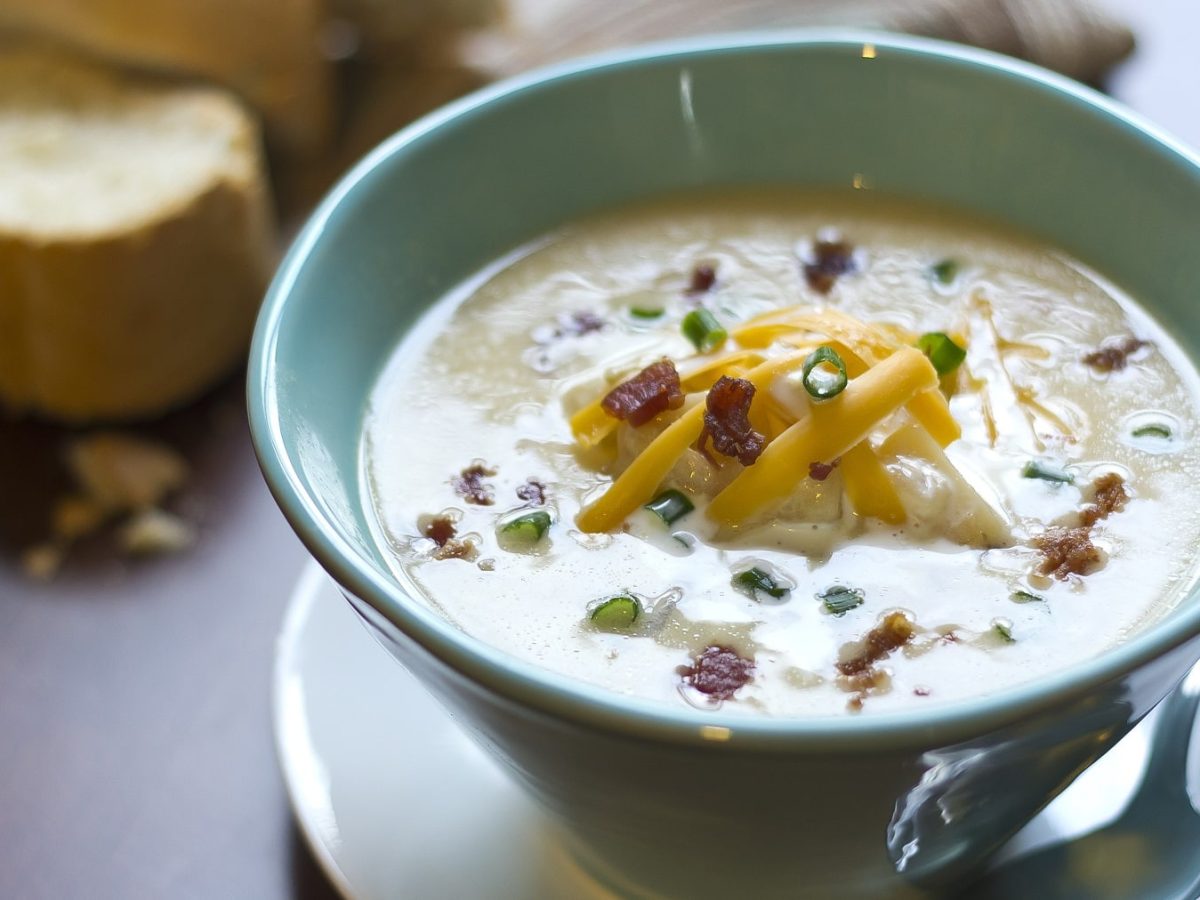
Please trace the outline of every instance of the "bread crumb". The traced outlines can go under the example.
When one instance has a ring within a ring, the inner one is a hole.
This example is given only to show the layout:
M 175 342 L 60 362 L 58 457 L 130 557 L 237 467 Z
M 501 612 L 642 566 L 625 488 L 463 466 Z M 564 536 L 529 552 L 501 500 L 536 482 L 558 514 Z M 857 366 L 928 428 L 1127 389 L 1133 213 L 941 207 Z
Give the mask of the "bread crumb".
M 155 555 L 178 552 L 188 548 L 194 543 L 196 536 L 195 528 L 182 518 L 158 509 L 150 509 L 139 512 L 121 527 L 118 536 L 122 550 L 133 555 Z
M 54 537 L 63 541 L 73 541 L 92 533 L 108 518 L 105 509 L 85 496 L 71 495 L 58 500 L 53 511 L 52 524 Z
M 188 466 L 179 454 L 168 446 L 117 432 L 98 432 L 74 441 L 67 450 L 67 463 L 74 477 L 87 496 L 105 509 L 115 513 L 154 508 L 170 493 L 182 486 L 188 475 Z
M 29 548 L 22 554 L 21 565 L 26 576 L 34 580 L 44 582 L 50 581 L 57 573 L 61 566 L 65 555 L 62 547 L 53 543 L 44 543 Z
M 28 578 L 45 581 L 55 577 L 73 545 L 115 520 L 120 521 L 116 544 L 123 554 L 140 556 L 179 552 L 195 543 L 196 527 L 181 516 L 161 510 L 160 504 L 187 481 L 189 470 L 184 458 L 168 445 L 116 431 L 101 431 L 70 441 L 65 454 L 67 466 L 76 484 L 77 492 L 58 498 L 52 511 L 50 539 L 27 550 L 22 558 L 22 567 Z

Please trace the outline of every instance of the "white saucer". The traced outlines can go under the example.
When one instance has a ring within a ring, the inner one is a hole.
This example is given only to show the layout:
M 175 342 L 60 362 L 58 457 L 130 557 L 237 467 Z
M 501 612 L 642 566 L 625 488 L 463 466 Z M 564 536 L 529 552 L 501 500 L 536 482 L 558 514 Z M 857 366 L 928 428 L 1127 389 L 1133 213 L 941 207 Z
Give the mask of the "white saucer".
M 477 898 L 481 900 L 599 900 L 613 897 L 581 873 L 560 847 L 549 824 L 492 760 L 479 749 L 415 680 L 373 640 L 334 585 L 316 564 L 310 562 L 299 580 L 278 641 L 274 677 L 274 723 L 278 755 L 297 820 L 317 860 L 346 900 L 383 900 L 387 898 Z M 1001 852 L 1001 862 L 1091 831 L 1115 819 L 1140 783 L 1148 751 L 1149 722 L 1144 722 L 1083 775 Z

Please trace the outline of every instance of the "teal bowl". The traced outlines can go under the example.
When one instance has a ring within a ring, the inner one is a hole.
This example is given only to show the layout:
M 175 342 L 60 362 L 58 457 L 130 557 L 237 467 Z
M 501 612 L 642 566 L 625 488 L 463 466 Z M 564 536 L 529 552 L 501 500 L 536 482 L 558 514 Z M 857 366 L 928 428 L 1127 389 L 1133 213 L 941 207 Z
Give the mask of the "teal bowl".
M 714 186 L 801 185 L 868 189 L 915 197 L 986 215 L 1052 240 L 1137 296 L 1195 359 L 1200 339 L 1200 161 L 1115 103 L 1077 84 L 1007 58 L 943 43 L 879 34 L 816 31 L 706 39 L 640 49 L 554 67 L 492 87 L 442 109 L 390 138 L 349 173 L 312 216 L 275 277 L 257 325 L 249 374 L 249 406 L 255 444 L 267 481 L 286 517 L 384 646 L 419 677 L 551 815 L 583 865 L 623 895 L 666 897 L 908 896 L 953 889 L 974 876 L 998 847 L 1166 695 L 1200 655 L 1200 603 L 1192 594 L 1172 614 L 1119 647 L 1050 677 L 993 695 L 897 715 L 810 719 L 733 718 L 620 697 L 514 659 L 455 629 L 409 595 L 386 566 L 366 520 L 360 449 L 365 400 L 387 356 L 428 306 L 483 265 L 562 223 L 626 201 Z

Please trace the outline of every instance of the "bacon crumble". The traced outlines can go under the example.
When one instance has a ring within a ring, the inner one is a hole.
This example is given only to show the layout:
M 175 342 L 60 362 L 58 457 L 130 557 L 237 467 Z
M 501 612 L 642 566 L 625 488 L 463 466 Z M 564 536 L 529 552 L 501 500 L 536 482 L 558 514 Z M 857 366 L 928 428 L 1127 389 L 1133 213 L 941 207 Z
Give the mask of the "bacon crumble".
M 1093 484 L 1093 501 L 1081 510 L 1080 518 L 1083 525 L 1089 527 L 1124 508 L 1130 497 L 1123 478 L 1118 473 L 1110 472 L 1099 477 Z
M 821 294 L 829 294 L 838 277 L 856 271 L 857 265 L 853 254 L 854 248 L 850 243 L 840 238 L 828 239 L 819 238 L 812 243 L 811 253 L 802 259 L 804 275 L 809 287 Z
M 1118 340 L 1105 342 L 1100 348 L 1084 356 L 1082 361 L 1098 371 L 1107 373 L 1124 369 L 1128 366 L 1129 357 L 1144 347 L 1150 346 L 1149 342 L 1130 336 Z
M 1052 575 L 1061 581 L 1072 575 L 1085 575 L 1104 565 L 1104 556 L 1091 540 L 1091 530 L 1098 522 L 1123 509 L 1131 498 L 1123 477 L 1114 471 L 1102 475 L 1092 483 L 1092 500 L 1079 511 L 1079 525 L 1075 527 L 1053 526 L 1034 538 L 1032 544 L 1043 556 L 1036 572 L 1042 575 Z
M 423 515 L 418 518 L 417 525 L 422 536 L 433 541 L 437 547 L 431 552 L 431 557 L 436 560 L 456 559 L 474 560 L 478 553 L 478 548 L 474 539 L 469 537 L 461 539 L 457 537 L 457 529 L 455 519 L 449 514 L 443 513 L 436 515 Z
M 489 467 L 483 461 L 476 461 L 462 470 L 459 476 L 454 477 L 451 483 L 455 490 L 459 494 L 470 504 L 489 506 L 494 503 L 494 489 L 482 479 L 496 475 L 496 469 Z
M 706 263 L 699 263 L 693 268 L 686 293 L 690 295 L 704 294 L 710 291 L 716 282 L 716 274 L 715 267 Z
M 1072 574 L 1084 575 L 1098 567 L 1103 561 L 1100 552 L 1091 541 L 1090 528 L 1085 526 L 1075 527 L 1052 526 L 1033 539 L 1033 545 L 1044 557 L 1037 571 L 1043 575 L 1051 575 L 1060 580 L 1065 580 Z
M 756 389 L 753 383 L 745 379 L 722 376 L 710 389 L 707 395 L 703 429 L 698 443 L 701 452 L 705 452 L 705 445 L 710 439 L 714 448 L 723 455 L 737 458 L 743 466 L 754 465 L 766 445 L 764 436 L 753 429 L 748 417 L 749 411 Z
M 850 677 L 859 675 L 873 668 L 875 664 L 895 650 L 911 641 L 915 634 L 915 625 L 903 612 L 895 611 L 889 614 L 865 635 L 857 652 L 848 659 L 838 662 L 836 667 L 841 675 Z
M 433 552 L 433 558 L 437 560 L 460 559 L 471 561 L 475 560 L 478 554 L 478 548 L 473 540 L 452 538 L 446 544 Z
M 823 482 L 831 475 L 833 471 L 840 463 L 841 458 L 837 457 L 831 463 L 815 462 L 810 462 L 808 469 L 810 478 L 819 482 Z
M 614 387 L 601 401 L 601 405 L 606 413 L 635 427 L 641 426 L 666 410 L 679 408 L 685 400 L 679 377 L 673 362 L 665 358 L 644 369 L 632 378 Z
M 527 502 L 533 505 L 544 505 L 546 498 L 546 486 L 534 477 L 528 477 L 525 483 L 516 488 L 516 494 L 518 498 Z
M 535 329 L 532 336 L 535 343 L 544 347 L 556 341 L 571 337 L 577 337 L 602 330 L 609 326 L 608 320 L 596 313 L 589 310 L 560 313 L 555 319 L 553 324 L 544 324 Z
M 423 517 L 418 523 L 422 535 L 434 541 L 439 548 L 445 546 L 457 533 L 456 524 L 447 514 L 428 517 Z
M 889 671 L 879 669 L 872 666 L 857 674 L 850 676 L 842 675 L 838 677 L 839 687 L 845 691 L 850 692 L 854 695 L 847 701 L 847 708 L 854 713 L 862 710 L 865 700 L 872 694 L 880 694 L 890 692 L 892 685 L 892 679 Z
M 733 649 L 717 645 L 710 645 L 695 658 L 692 666 L 682 668 L 681 672 L 685 681 L 698 691 L 719 700 L 731 699 L 736 691 L 752 680 L 755 667 L 752 660 L 744 658 Z
M 559 335 L 579 336 L 602 330 L 607 326 L 606 320 L 594 312 L 588 311 L 580 311 L 559 319 Z

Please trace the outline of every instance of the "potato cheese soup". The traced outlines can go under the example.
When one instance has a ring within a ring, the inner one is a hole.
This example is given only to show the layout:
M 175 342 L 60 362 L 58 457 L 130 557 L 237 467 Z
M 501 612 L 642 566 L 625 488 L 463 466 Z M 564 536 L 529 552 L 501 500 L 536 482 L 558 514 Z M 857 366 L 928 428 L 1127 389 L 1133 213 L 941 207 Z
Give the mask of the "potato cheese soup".
M 409 589 L 462 630 L 517 657 L 615 692 L 700 708 L 774 716 L 868 714 L 992 693 L 1102 654 L 1171 608 L 1193 583 L 1200 521 L 1196 372 L 1169 337 L 1119 289 L 1057 249 L 967 217 L 874 195 L 774 192 L 705 195 L 630 208 L 566 227 L 489 268 L 438 303 L 398 347 L 370 399 L 363 444 L 364 482 L 383 551 Z

